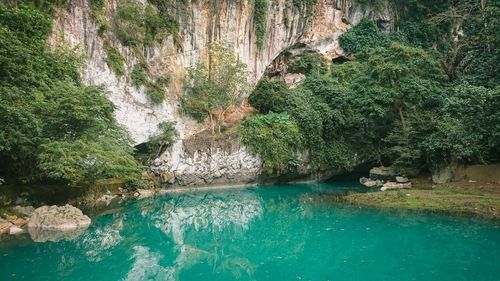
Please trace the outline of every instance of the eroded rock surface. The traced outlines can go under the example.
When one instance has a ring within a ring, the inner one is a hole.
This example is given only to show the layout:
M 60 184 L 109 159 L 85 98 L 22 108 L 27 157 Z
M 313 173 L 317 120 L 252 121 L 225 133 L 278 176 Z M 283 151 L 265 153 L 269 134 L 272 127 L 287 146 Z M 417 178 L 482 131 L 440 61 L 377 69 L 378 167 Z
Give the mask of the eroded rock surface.
M 44 206 L 37 208 L 29 218 L 28 223 L 28 228 L 48 229 L 57 230 L 72 230 L 80 228 L 85 228 L 89 226 L 92 220 L 87 216 L 83 214 L 81 210 L 68 204 L 64 206 Z

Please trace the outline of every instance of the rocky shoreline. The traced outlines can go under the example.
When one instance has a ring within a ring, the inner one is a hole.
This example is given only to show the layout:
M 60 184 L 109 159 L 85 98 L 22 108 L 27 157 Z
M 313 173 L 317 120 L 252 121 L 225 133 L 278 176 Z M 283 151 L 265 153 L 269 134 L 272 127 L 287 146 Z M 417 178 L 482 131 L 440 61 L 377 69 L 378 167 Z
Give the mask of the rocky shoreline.
M 380 188 L 380 191 L 392 190 L 403 189 L 411 189 L 412 185 L 408 178 L 403 175 L 398 175 L 392 167 L 387 167 L 381 166 L 370 169 L 369 174 L 369 178 L 364 177 L 360 178 L 360 183 L 365 186 L 369 188 Z

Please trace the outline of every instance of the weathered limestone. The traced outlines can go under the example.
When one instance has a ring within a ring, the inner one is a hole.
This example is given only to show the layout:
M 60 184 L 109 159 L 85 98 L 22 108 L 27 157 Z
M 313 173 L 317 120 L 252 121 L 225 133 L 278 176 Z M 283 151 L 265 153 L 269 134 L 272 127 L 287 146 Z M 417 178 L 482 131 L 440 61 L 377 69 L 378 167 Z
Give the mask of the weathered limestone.
M 53 205 L 55 206 L 44 206 L 37 208 L 29 218 L 27 228 L 51 229 L 56 230 L 73 230 L 79 228 L 85 228 L 89 226 L 92 220 L 87 216 L 83 214 L 81 210 L 72 206 L 68 204 L 60 207 Z
M 161 181 L 158 185 L 163 187 L 174 186 L 195 186 L 211 184 L 240 183 L 250 183 L 256 181 L 260 174 L 262 162 L 259 157 L 254 155 L 245 147 L 241 145 L 237 136 L 228 136 L 222 139 L 216 139 L 207 134 L 200 134 L 195 137 L 185 140 L 179 145 L 167 150 L 160 158 L 156 159 L 150 169 Z M 179 157 L 175 158 L 176 152 Z
M 235 140 L 236 147 L 214 145 L 210 148 L 204 147 L 194 152 L 185 144 L 192 137 L 207 127 L 178 113 L 179 97 L 184 94 L 182 82 L 187 69 L 206 59 L 209 44 L 217 42 L 235 54 L 239 60 L 247 65 L 248 80 L 255 84 L 274 60 L 290 47 L 300 45 L 303 50 L 318 51 L 330 60 L 343 54 L 338 41 L 340 35 L 365 16 L 390 22 L 394 18 L 388 0 L 371 6 L 352 0 L 320 0 L 312 7 L 295 8 L 288 0 L 275 0 L 269 5 L 266 21 L 267 31 L 261 48 L 257 47 L 253 16 L 253 2 L 249 0 L 217 2 L 217 8 L 212 1 L 186 1 L 185 12 L 175 16 L 180 25 L 179 37 L 168 36 L 162 43 L 142 48 L 139 56 L 133 48 L 122 46 L 110 29 L 103 35 L 109 43 L 119 50 L 125 59 L 125 75 L 120 77 L 114 74 L 107 65 L 103 38 L 98 34 L 99 24 L 93 14 L 90 0 L 71 0 L 68 7 L 57 12 L 49 44 L 55 48 L 62 45 L 69 48 L 81 48 L 87 59 L 82 69 L 82 81 L 88 85 L 102 85 L 108 93 L 108 98 L 116 105 L 115 118 L 129 131 L 134 142 L 138 144 L 145 142 L 158 132 L 158 124 L 167 121 L 174 121 L 180 137 L 173 147 L 156 161 L 151 170 L 163 185 L 198 185 L 253 182 L 260 175 L 262 161 Z M 144 59 L 152 75 L 169 75 L 172 81 L 165 93 L 165 101 L 156 105 L 150 100 L 143 87 L 134 87 L 129 78 L 134 65 Z M 111 19 L 120 0 L 108 0 L 100 17 Z M 289 78 L 289 83 L 296 83 L 303 78 L 298 75 Z

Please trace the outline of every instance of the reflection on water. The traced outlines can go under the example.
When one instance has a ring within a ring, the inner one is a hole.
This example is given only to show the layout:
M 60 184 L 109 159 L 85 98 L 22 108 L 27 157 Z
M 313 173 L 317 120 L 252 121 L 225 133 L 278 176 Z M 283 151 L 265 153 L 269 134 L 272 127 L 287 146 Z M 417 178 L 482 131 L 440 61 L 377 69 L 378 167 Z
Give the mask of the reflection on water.
M 354 186 L 308 185 L 296 185 L 248 189 L 170 194 L 156 198 L 125 202 L 121 207 L 101 214 L 93 219 L 93 225 L 83 233 L 70 237 L 59 237 L 55 234 L 36 234 L 36 239 L 45 243 L 0 244 L 0 280 L 247 280 L 467 280 L 497 280 L 500 270 L 495 262 L 500 253 L 500 224 L 465 218 L 457 218 L 421 213 L 399 213 L 353 207 L 338 202 L 336 194 Z

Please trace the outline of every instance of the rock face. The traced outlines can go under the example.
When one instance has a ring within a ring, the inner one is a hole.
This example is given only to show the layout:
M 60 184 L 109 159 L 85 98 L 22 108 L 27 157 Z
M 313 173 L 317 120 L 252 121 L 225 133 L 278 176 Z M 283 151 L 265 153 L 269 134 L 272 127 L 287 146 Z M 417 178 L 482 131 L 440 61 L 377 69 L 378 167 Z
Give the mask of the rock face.
M 92 220 L 87 216 L 83 214 L 81 210 L 72 206 L 67 204 L 67 205 L 59 207 L 57 206 L 44 206 L 37 208 L 29 218 L 28 223 L 28 228 L 48 229 L 57 230 L 72 230 L 80 228 L 85 228 L 89 226 Z
M 257 47 L 253 16 L 253 0 L 231 1 L 187 0 L 183 13 L 175 13 L 180 26 L 178 36 L 169 36 L 164 40 L 149 47 L 142 47 L 138 52 L 121 44 L 110 28 L 104 32 L 105 39 L 125 57 L 125 75 L 120 77 L 114 74 L 107 65 L 103 37 L 98 34 L 100 24 L 92 13 L 91 0 L 70 0 L 67 8 L 57 12 L 49 44 L 55 48 L 62 45 L 71 48 L 80 48 L 87 58 L 81 72 L 82 82 L 88 85 L 102 85 L 108 92 L 108 98 L 116 105 L 115 118 L 129 131 L 134 142 L 138 144 L 148 141 L 150 137 L 158 133 L 158 124 L 167 121 L 174 121 L 180 137 L 173 147 L 158 159 L 151 169 L 165 183 L 184 185 L 237 182 L 241 183 L 255 180 L 260 171 L 260 160 L 237 142 L 227 151 L 224 142 L 198 148 L 194 151 L 187 146 L 191 138 L 207 127 L 181 115 L 178 111 L 179 99 L 184 93 L 182 82 L 187 69 L 206 59 L 208 47 L 213 41 L 219 43 L 235 54 L 237 58 L 247 65 L 248 80 L 254 84 L 260 79 L 269 65 L 281 54 L 290 47 L 300 45 L 302 49 L 318 51 L 330 60 L 343 54 L 338 41 L 340 35 L 365 16 L 391 23 L 394 16 L 388 1 L 370 5 L 352 0 L 318 0 L 314 6 L 297 8 L 290 0 L 269 1 L 266 22 L 266 32 L 262 47 Z M 146 94 L 144 87 L 133 87 L 130 77 L 133 67 L 141 60 L 145 60 L 152 75 L 169 75 L 172 81 L 165 92 L 165 101 L 155 105 Z M 120 0 L 108 0 L 99 17 L 110 22 Z M 147 1 L 137 0 L 139 4 Z
M 191 186 L 213 184 L 238 183 L 250 183 L 256 181 L 260 174 L 262 162 L 260 158 L 250 153 L 247 148 L 241 145 L 239 140 L 236 136 L 232 136 L 222 139 L 215 139 L 207 135 L 199 135 L 195 138 L 184 140 L 181 145 L 175 145 L 159 158 L 154 163 L 150 168 L 152 172 L 156 174 L 160 180 L 160 186 Z M 180 149 L 182 153 L 178 153 L 175 149 Z M 176 160 L 175 155 L 181 156 Z

